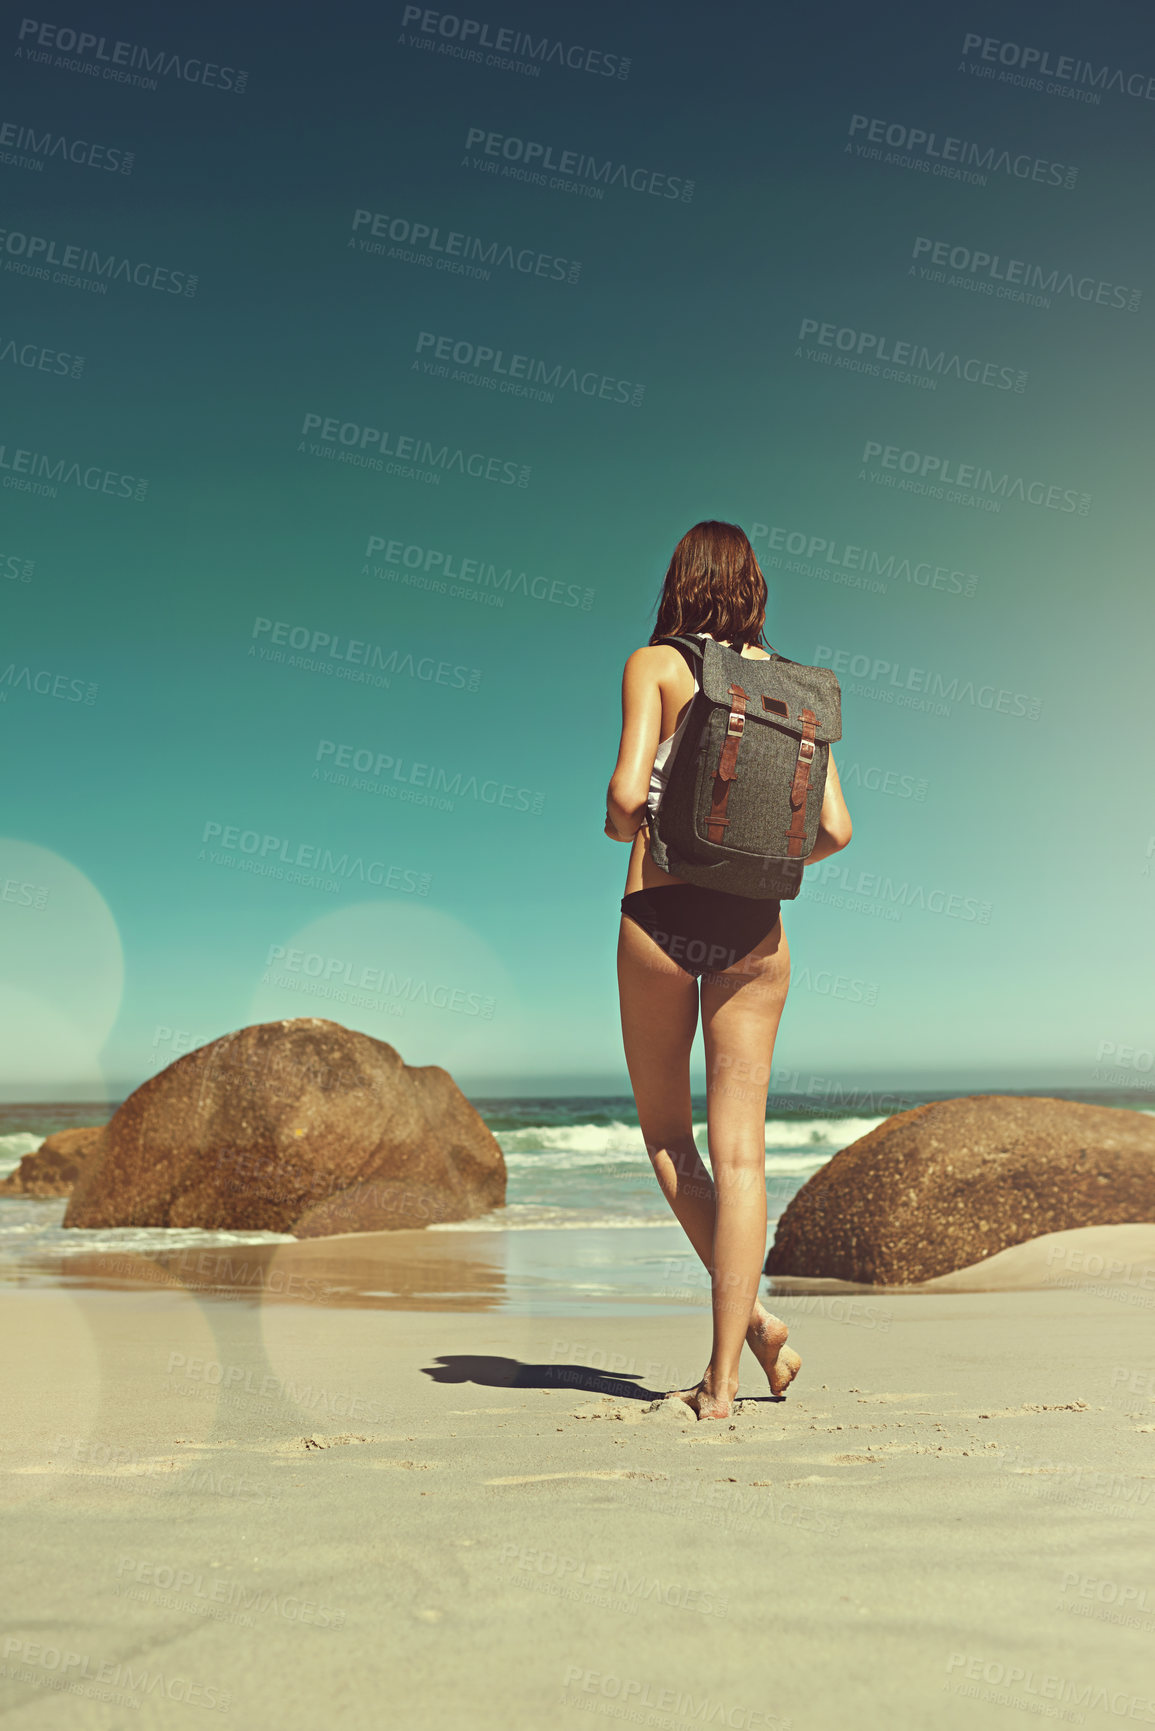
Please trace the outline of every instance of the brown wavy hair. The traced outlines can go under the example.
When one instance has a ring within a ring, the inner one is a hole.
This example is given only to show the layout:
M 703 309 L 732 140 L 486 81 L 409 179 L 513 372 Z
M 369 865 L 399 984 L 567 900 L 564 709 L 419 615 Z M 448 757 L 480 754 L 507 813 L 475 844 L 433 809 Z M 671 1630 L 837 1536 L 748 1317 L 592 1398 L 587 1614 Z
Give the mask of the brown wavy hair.
M 650 644 L 660 637 L 706 631 L 721 642 L 740 648 L 748 644 L 765 646 L 763 636 L 767 594 L 767 584 L 746 534 L 738 525 L 712 520 L 695 524 L 678 542 L 666 573 Z

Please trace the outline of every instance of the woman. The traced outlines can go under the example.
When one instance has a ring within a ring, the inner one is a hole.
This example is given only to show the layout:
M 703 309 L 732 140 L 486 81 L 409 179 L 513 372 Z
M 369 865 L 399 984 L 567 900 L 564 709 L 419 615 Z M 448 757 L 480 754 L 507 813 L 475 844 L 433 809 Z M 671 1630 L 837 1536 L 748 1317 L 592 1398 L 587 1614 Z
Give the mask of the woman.
M 713 1342 L 710 1361 L 699 1384 L 678 1393 L 701 1418 L 725 1419 L 731 1414 L 743 1341 L 750 1347 L 778 1395 L 790 1384 L 802 1361 L 785 1343 L 788 1330 L 757 1301 L 766 1247 L 765 1112 L 774 1043 L 789 984 L 789 952 L 777 901 L 741 897 L 693 885 L 659 868 L 649 853 L 648 823 L 661 794 L 698 681 L 680 650 L 653 640 L 669 635 L 706 634 L 751 658 L 769 658 L 762 643 L 767 595 L 766 583 L 745 533 L 735 525 L 711 521 L 697 524 L 678 542 L 666 576 L 650 645 L 633 651 L 624 666 L 622 743 L 607 795 L 606 835 L 631 844 L 617 955 L 623 1043 L 642 1133 L 662 1191 L 712 1279 Z M 808 865 L 841 850 L 851 839 L 851 823 L 830 756 L 818 838 Z M 693 1138 L 689 1066 L 700 1006 L 706 1059 L 708 1147 L 713 1176 L 703 1166 Z

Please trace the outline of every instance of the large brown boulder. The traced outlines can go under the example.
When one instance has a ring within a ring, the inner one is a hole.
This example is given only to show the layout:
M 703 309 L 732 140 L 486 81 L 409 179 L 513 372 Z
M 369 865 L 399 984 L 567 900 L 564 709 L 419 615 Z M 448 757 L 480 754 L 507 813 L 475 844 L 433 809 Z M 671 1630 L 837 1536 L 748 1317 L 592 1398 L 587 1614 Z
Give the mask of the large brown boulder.
M 1038 1236 L 1084 1226 L 1155 1221 L 1155 1116 L 1047 1098 L 981 1095 L 927 1104 L 892 1117 L 838 1153 L 807 1182 L 783 1212 L 765 1267 L 766 1274 L 837 1278 L 867 1284 L 910 1284 L 946 1274 Z
M 506 1178 L 502 1149 L 444 1069 L 407 1066 L 392 1046 L 328 1020 L 305 1018 L 249 1026 L 179 1058 L 126 1099 L 105 1128 L 100 1155 L 79 1182 L 65 1215 L 65 1227 L 154 1226 L 273 1230 L 308 1237 L 347 1232 L 408 1228 L 470 1218 L 504 1203 Z
M 0 1183 L 0 1195 L 43 1199 L 70 1195 L 84 1170 L 99 1148 L 103 1127 L 80 1127 L 53 1133 L 42 1142 L 39 1148 L 22 1157 L 19 1166 Z

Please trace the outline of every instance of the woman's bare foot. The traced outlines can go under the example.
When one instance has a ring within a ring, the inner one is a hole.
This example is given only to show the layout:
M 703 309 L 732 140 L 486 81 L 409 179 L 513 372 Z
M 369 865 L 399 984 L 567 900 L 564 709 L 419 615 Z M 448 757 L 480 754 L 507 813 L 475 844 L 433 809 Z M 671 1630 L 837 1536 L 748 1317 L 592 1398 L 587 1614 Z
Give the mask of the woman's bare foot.
M 746 1335 L 746 1342 L 767 1376 L 772 1394 L 779 1396 L 783 1394 L 801 1367 L 801 1358 L 794 1350 L 786 1345 L 788 1331 L 786 1325 L 759 1305 Z
M 720 1386 L 714 1386 L 708 1369 L 702 1380 L 693 1389 L 672 1391 L 666 1398 L 678 1398 L 690 1405 L 699 1419 L 729 1419 L 732 1415 L 734 1398 L 737 1392 L 738 1382 L 736 1378 Z

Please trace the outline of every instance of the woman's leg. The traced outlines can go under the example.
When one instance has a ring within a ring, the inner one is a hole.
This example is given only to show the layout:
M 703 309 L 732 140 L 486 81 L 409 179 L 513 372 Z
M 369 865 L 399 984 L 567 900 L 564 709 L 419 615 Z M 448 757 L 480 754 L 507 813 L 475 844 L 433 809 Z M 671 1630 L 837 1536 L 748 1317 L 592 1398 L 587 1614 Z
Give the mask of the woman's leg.
M 758 1304 L 758 1287 L 766 1251 L 765 1114 L 773 1050 L 790 979 L 789 948 L 780 920 L 766 938 L 732 968 L 704 977 L 700 993 L 707 1076 L 708 1145 L 717 1199 L 713 1256 L 713 1350 L 696 1402 L 700 1416 L 726 1417 L 738 1385 L 738 1362 Z
M 643 1136 L 662 1191 L 706 1269 L 714 1269 L 715 1205 L 714 1182 L 700 1159 L 693 1137 L 689 1061 L 698 1018 L 698 982 L 666 957 L 658 944 L 631 919 L 622 917 L 618 945 L 618 974 L 624 1049 Z M 758 1304 L 756 1297 L 745 1337 L 777 1395 L 787 1387 L 801 1362 L 786 1345 L 787 1327 Z M 735 970 L 738 983 L 750 976 Z

